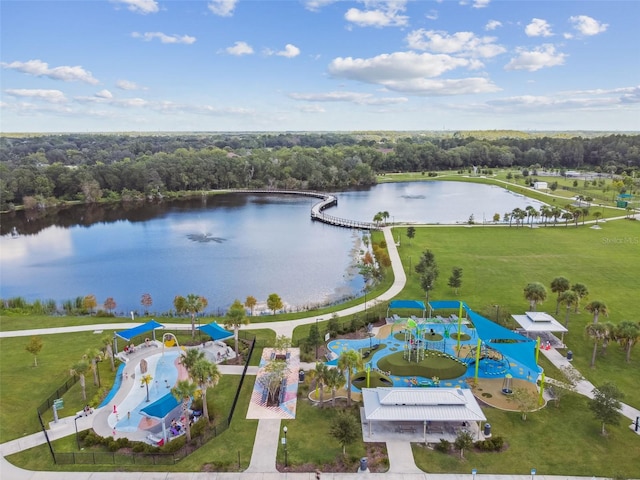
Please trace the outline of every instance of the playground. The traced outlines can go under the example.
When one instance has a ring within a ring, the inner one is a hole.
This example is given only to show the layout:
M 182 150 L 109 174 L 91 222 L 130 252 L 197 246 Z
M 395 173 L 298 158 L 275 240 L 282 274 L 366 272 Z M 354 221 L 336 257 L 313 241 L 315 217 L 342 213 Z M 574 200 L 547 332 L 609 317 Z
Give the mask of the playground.
M 232 349 L 220 340 L 233 335 L 215 324 L 199 327 L 203 332 L 211 336 L 212 340 L 195 347 L 180 346 L 174 333 L 163 333 L 160 340 L 156 340 L 156 332 L 164 327 L 153 320 L 147 323 L 126 331 L 118 332 L 114 335 L 114 347 L 117 352 L 117 339 L 124 339 L 126 343 L 124 349 L 116 354 L 122 362 L 116 376 L 114 386 L 100 406 L 105 408 L 100 411 L 94 422 L 94 429 L 104 436 L 123 436 L 135 441 L 146 441 L 153 444 L 162 444 L 184 433 L 184 422 L 197 420 L 199 412 L 190 412 L 190 418 L 185 418 L 181 403 L 171 394 L 171 389 L 176 386 L 177 382 L 188 378 L 188 374 L 181 362 L 182 357 L 188 348 L 196 348 L 202 351 L 207 359 L 213 363 L 218 363 L 235 355 Z M 147 337 L 137 345 L 134 339 L 150 333 L 152 338 Z
M 473 388 L 484 403 L 505 403 L 515 388 L 525 388 L 537 392 L 537 382 L 543 370 L 537 364 L 537 342 L 498 325 L 474 312 L 462 302 L 452 301 L 432 302 L 426 306 L 421 301 L 392 301 L 390 305 L 385 325 L 370 333 L 369 339 L 339 339 L 329 342 L 328 347 L 334 359 L 328 363 L 336 363 L 341 354 L 352 349 L 360 353 L 365 366 L 365 370 L 355 373 L 352 384 L 352 391 L 357 392 L 368 386 L 421 387 Z M 421 310 L 422 315 L 418 317 L 414 315 L 401 316 L 392 312 L 394 308 L 405 310 L 416 308 Z M 454 312 L 446 316 L 434 315 L 439 310 Z

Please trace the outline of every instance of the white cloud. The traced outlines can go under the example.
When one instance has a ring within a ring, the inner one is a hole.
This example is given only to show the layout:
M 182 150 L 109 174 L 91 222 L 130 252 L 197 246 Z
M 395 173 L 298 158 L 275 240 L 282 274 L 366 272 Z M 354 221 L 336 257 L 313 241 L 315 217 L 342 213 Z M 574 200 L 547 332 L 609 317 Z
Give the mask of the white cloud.
M 547 37 L 552 36 L 551 26 L 543 19 L 533 18 L 531 22 L 525 28 L 525 32 L 527 36 L 532 37 L 539 37 L 537 36 Z
M 574 29 L 575 29 L 581 34 L 586 36 L 590 36 L 605 32 L 608 27 L 608 24 L 603 24 L 596 20 L 591 17 L 585 15 L 571 16 L 569 20 L 573 25 Z
M 297 100 L 317 102 L 347 102 L 362 105 L 384 105 L 404 103 L 409 100 L 404 97 L 377 97 L 372 94 L 355 92 L 348 92 L 338 91 L 340 92 L 316 93 L 311 93 L 307 94 L 299 93 L 293 93 L 289 94 L 290 98 Z
M 480 9 L 480 8 L 484 8 L 488 6 L 490 2 L 490 0 L 474 0 L 473 5 L 472 3 L 473 8 Z
M 113 94 L 108 90 L 104 89 L 95 94 L 96 97 L 100 98 L 109 99 L 113 98 Z
M 291 44 L 287 44 L 284 50 L 275 53 L 277 54 L 275 55 L 291 58 L 298 56 L 300 53 L 300 49 L 297 47 Z
M 165 34 L 161 32 L 146 32 L 142 34 L 138 32 L 134 32 L 130 35 L 134 38 L 138 38 L 146 41 L 150 41 L 154 39 L 159 39 L 161 43 L 166 44 L 192 44 L 196 42 L 196 38 L 188 35 L 184 35 L 180 36 L 176 34 L 170 35 Z
M 126 80 L 118 80 L 116 83 L 116 87 L 120 89 L 129 91 L 132 90 L 138 90 L 143 88 L 141 87 L 134 82 Z
M 225 49 L 226 53 L 236 56 L 249 55 L 254 53 L 253 48 L 247 43 L 243 41 L 236 41 L 233 46 Z
M 305 113 L 324 113 L 326 112 L 325 108 L 319 105 L 311 104 L 307 104 L 299 107 L 299 110 Z
M 323 7 L 339 1 L 340 0 L 304 0 L 304 4 L 306 9 L 312 11 L 318 11 Z
M 232 16 L 236 5 L 238 0 L 211 0 L 208 4 L 208 9 L 216 15 L 224 17 L 228 17 Z
M 435 77 L 453 69 L 470 65 L 468 59 L 457 58 L 446 55 L 435 55 L 428 53 L 396 52 L 391 54 L 384 54 L 371 58 L 365 59 L 348 57 L 344 58 L 340 57 L 333 60 L 328 67 L 330 74 L 339 77 L 362 81 L 368 83 L 383 83 L 388 81 L 403 80 L 407 78 Z
M 567 55 L 565 54 L 556 52 L 554 46 L 550 44 L 545 44 L 530 51 L 521 48 L 517 49 L 517 56 L 513 58 L 505 67 L 506 70 L 525 70 L 533 72 L 542 68 L 563 65 Z
M 433 9 L 426 14 L 425 15 L 426 18 L 430 20 L 437 20 L 438 18 L 438 11 Z
M 127 5 L 128 10 L 133 12 L 142 14 L 157 13 L 159 9 L 158 3 L 154 0 L 111 0 L 115 3 L 121 3 Z
M 492 31 L 496 29 L 497 28 L 502 26 L 502 22 L 501 22 L 497 20 L 490 20 L 485 26 L 485 30 L 490 31 Z
M 488 79 L 481 77 L 470 77 L 459 79 L 434 79 L 416 78 L 412 79 L 388 82 L 384 84 L 388 89 L 408 94 L 426 96 L 437 96 L 460 95 L 487 93 L 496 92 L 502 90 Z
M 41 77 L 47 77 L 52 79 L 65 81 L 69 82 L 74 81 L 80 81 L 91 84 L 96 84 L 100 82 L 93 77 L 91 73 L 78 66 L 62 66 L 50 68 L 46 62 L 37 59 L 24 62 L 17 61 L 10 63 L 1 63 L 2 67 L 14 70 L 31 75 Z
M 406 8 L 406 0 L 393 0 L 388 2 L 365 1 L 365 7 L 370 5 L 378 8 L 363 10 L 356 8 L 350 8 L 345 14 L 345 19 L 350 22 L 362 27 L 366 27 L 370 26 L 377 27 L 407 26 L 409 17 L 401 14 Z
M 459 55 L 483 58 L 490 58 L 506 52 L 505 48 L 495 43 L 496 37 L 477 37 L 473 32 L 457 32 L 450 35 L 446 32 L 419 29 L 408 34 L 406 40 L 410 48 L 418 50 L 428 50 L 436 53 L 457 54 Z
M 329 73 L 334 76 L 368 83 L 381 85 L 390 90 L 417 95 L 452 95 L 487 92 L 492 92 L 500 89 L 487 79 L 479 77 L 475 78 L 432 80 L 433 78 L 460 67 L 473 68 L 477 67 L 477 61 L 441 54 L 436 55 L 428 53 L 419 54 L 412 52 L 397 52 L 392 54 L 384 54 L 369 59 L 339 58 L 334 59 L 329 66 Z
M 11 96 L 34 99 L 42 100 L 53 103 L 61 103 L 66 101 L 64 93 L 59 90 L 49 89 L 51 90 L 43 89 L 8 89 L 4 91 Z

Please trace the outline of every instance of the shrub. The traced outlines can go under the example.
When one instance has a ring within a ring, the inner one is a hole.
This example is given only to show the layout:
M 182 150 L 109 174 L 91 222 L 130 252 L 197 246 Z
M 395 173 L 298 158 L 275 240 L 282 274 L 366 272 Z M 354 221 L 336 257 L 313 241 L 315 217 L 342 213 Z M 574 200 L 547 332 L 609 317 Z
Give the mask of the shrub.
M 451 444 L 450 442 L 446 440 L 441 438 L 439 443 L 435 445 L 435 449 L 440 452 L 444 453 L 448 453 L 449 452 L 451 448 Z
M 499 451 L 503 449 L 504 443 L 504 439 L 500 435 L 495 437 L 489 438 L 475 443 L 475 447 L 479 450 L 484 451 Z
M 186 436 L 182 436 L 178 438 L 170 441 L 166 443 L 160 448 L 163 453 L 173 453 L 183 448 L 186 444 Z

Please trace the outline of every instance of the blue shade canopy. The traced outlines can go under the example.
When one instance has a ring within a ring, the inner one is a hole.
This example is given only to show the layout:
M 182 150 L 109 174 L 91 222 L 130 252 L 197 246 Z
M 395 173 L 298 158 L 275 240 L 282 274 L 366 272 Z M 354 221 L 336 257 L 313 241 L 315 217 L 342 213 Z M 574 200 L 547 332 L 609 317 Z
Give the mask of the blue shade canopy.
M 214 340 L 223 340 L 232 337 L 234 334 L 226 330 L 219 325 L 215 322 L 202 326 L 198 327 L 202 332 L 210 336 Z
M 158 329 L 162 329 L 165 327 L 161 324 L 160 324 L 154 320 L 152 320 L 144 324 L 139 325 L 133 328 L 119 332 L 116 332 L 116 336 L 128 341 L 137 336 L 144 334 L 144 333 Z
M 170 392 L 159 399 L 147 406 L 140 410 L 140 412 L 150 417 L 156 418 L 161 420 L 164 418 L 176 408 L 181 404 Z
M 415 300 L 392 300 L 389 305 L 389 309 L 416 309 L 425 310 L 425 305 L 423 301 Z
M 429 305 L 432 310 L 453 309 L 459 309 L 461 304 L 466 311 L 470 308 L 463 302 L 454 300 L 443 300 L 441 301 L 429 301 Z

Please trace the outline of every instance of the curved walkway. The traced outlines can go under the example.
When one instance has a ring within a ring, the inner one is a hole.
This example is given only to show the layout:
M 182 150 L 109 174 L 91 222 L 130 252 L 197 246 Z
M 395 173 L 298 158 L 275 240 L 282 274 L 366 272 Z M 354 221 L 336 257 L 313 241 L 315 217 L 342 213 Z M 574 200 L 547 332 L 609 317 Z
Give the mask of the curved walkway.
M 243 480 L 247 479 L 266 480 L 312 480 L 316 478 L 315 473 L 281 473 L 276 470 L 275 460 L 280 434 L 280 420 L 259 420 L 250 466 L 246 471 L 237 473 L 219 472 L 202 473 L 190 472 L 181 473 L 171 472 L 118 472 L 118 479 L 125 480 L 201 480 Z M 419 470 L 415 464 L 409 442 L 387 442 L 387 450 L 390 466 L 388 472 L 375 474 L 367 473 L 365 478 L 383 478 L 387 480 L 492 480 L 531 480 L 531 475 L 506 475 L 480 474 L 473 476 L 469 474 L 427 474 Z M 5 456 L 46 443 L 44 436 L 39 432 L 0 445 L 0 478 L 14 480 L 112 480 L 114 472 L 37 472 L 18 468 L 6 460 Z M 406 277 L 390 227 L 384 227 L 383 232 L 387 243 L 395 279 L 393 285 L 383 294 L 372 300 L 373 304 L 390 300 L 402 291 L 406 282 Z M 124 329 L 139 325 L 138 323 L 106 324 L 0 332 L 0 338 L 100 330 Z M 279 335 L 292 336 L 293 329 L 297 326 L 330 319 L 333 314 L 327 314 L 290 321 L 252 324 L 244 329 L 272 329 Z M 59 425 L 47 432 L 52 440 L 75 434 L 74 416 L 59 419 Z M 573 368 L 567 360 L 555 350 L 543 350 L 544 354 L 558 367 L 567 366 Z M 363 477 L 360 473 L 321 473 L 321 479 L 340 480 Z M 85 430 L 92 427 L 93 420 L 100 412 L 100 408 L 91 416 L 78 419 L 78 430 Z M 583 379 L 577 386 L 577 392 L 592 397 L 593 385 Z M 621 413 L 632 420 L 640 415 L 640 411 L 624 404 Z M 362 304 L 336 312 L 341 315 L 349 315 L 366 310 Z M 538 475 L 539 480 L 555 479 L 572 480 L 584 479 L 584 477 Z M 240 373 L 240 367 L 220 366 L 222 373 Z M 180 324 L 165 324 L 170 328 L 191 329 L 190 325 Z M 255 368 L 250 372 L 255 374 Z

